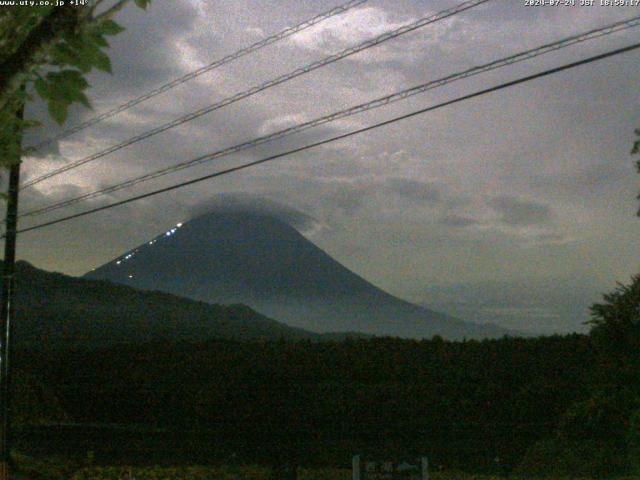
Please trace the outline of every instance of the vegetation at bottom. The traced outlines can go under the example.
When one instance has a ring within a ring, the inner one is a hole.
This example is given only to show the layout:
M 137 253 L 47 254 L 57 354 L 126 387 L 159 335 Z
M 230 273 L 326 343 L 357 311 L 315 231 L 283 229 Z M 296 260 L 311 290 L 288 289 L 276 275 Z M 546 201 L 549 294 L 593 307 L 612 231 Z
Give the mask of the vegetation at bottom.
M 201 466 L 167 467 L 110 466 L 102 467 L 88 467 L 80 469 L 70 476 L 55 478 L 63 478 L 73 480 L 176 480 L 271 480 L 271 470 L 267 467 L 254 465 L 252 466 Z M 299 468 L 298 473 L 298 480 L 349 480 L 353 477 L 351 470 L 344 468 Z M 503 477 L 492 475 L 476 474 L 457 471 L 448 471 L 446 472 L 432 472 L 429 477 L 433 480 L 498 480 Z M 549 479 L 549 477 L 539 477 L 515 475 L 508 477 L 512 480 L 536 480 Z M 553 477 L 554 480 L 590 480 L 583 477 L 568 476 L 566 477 Z M 636 480 L 638 477 L 621 477 L 617 480 Z
M 17 449 L 30 457 L 84 458 L 90 453 L 91 469 L 84 460 L 75 463 L 73 478 L 114 478 L 120 468 L 107 465 L 137 465 L 141 479 L 160 468 L 175 465 L 270 465 L 288 462 L 309 469 L 324 467 L 349 467 L 353 453 L 382 458 L 428 455 L 433 472 L 461 471 L 491 475 L 609 478 L 640 473 L 640 276 L 605 297 L 602 303 L 594 306 L 591 334 L 475 341 L 449 342 L 437 337 L 420 341 L 393 338 L 349 339 L 340 342 L 211 340 L 204 342 L 161 342 L 96 349 L 23 350 L 17 353 Z M 198 467 L 178 467 L 167 479 L 196 474 Z M 324 479 L 322 470 L 307 470 Z

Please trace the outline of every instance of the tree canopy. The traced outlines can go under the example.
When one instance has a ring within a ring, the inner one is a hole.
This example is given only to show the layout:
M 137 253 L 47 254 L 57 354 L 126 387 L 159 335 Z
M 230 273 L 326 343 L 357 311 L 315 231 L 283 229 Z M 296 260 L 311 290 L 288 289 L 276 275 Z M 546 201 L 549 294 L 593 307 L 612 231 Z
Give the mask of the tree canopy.
M 35 124 L 16 115 L 33 91 L 47 102 L 49 115 L 60 124 L 66 120 L 69 105 L 78 102 L 90 108 L 90 104 L 85 92 L 90 85 L 84 76 L 94 69 L 111 72 L 111 62 L 105 50 L 110 46 L 106 38 L 125 30 L 111 18 L 130 1 L 120 0 L 113 2 L 106 0 L 88 0 L 84 6 L 5 6 L 0 11 L 0 166 L 6 167 L 20 159 L 20 130 Z M 151 0 L 134 0 L 138 7 L 145 9 Z

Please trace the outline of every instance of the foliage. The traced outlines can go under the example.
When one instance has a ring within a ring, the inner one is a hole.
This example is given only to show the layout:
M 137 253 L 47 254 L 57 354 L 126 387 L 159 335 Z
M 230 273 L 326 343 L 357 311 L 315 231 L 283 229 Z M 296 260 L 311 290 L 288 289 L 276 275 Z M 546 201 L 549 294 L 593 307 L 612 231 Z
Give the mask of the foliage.
M 633 147 L 631 153 L 633 155 L 640 154 L 640 128 L 635 130 L 635 135 L 636 133 L 637 138 L 633 145 Z M 636 167 L 638 171 L 639 174 L 640 172 L 640 161 L 639 159 L 636 163 Z M 637 213 L 638 216 L 640 216 L 640 208 Z M 640 199 L 640 193 L 637 198 Z
M 54 394 L 35 375 L 24 375 L 19 375 L 13 379 L 12 386 L 15 398 L 19 399 L 12 411 L 12 416 L 14 423 L 18 425 L 27 424 L 40 424 L 50 422 L 58 422 L 67 420 L 67 417 Z
M 636 396 L 640 397 L 640 383 L 637 378 L 640 370 L 640 275 L 635 275 L 629 285 L 619 284 L 614 292 L 604 295 L 604 302 L 592 306 L 591 334 L 599 351 L 597 374 L 599 383 L 606 385 L 611 389 L 634 389 Z
M 629 459 L 627 453 L 629 418 L 629 412 L 638 406 L 637 400 L 631 393 L 612 391 L 592 394 L 589 398 L 575 403 L 571 406 L 561 420 L 553 439 L 540 443 L 527 453 L 522 466 L 535 472 L 550 472 L 556 474 L 568 475 L 572 474 L 600 478 L 629 470 Z
M 619 284 L 615 291 L 604 295 L 604 303 L 595 304 L 591 307 L 592 319 L 589 323 L 593 325 L 595 330 L 604 330 L 608 333 L 617 338 L 636 337 L 639 331 L 637 329 L 640 325 L 640 274 L 633 277 L 630 285 Z
M 265 467 L 255 466 L 232 467 L 226 466 L 198 466 L 176 467 L 141 467 L 119 466 L 117 467 L 92 467 L 83 469 L 72 475 L 71 480 L 126 480 L 130 479 L 141 480 L 159 480 L 163 479 L 182 480 L 207 480 L 214 478 L 221 480 L 269 480 L 269 469 Z
M 61 457 L 54 457 L 36 458 L 22 454 L 12 453 L 12 459 L 15 465 L 16 471 L 28 478 L 34 480 L 67 480 L 76 472 L 80 470 L 83 466 L 80 462 Z
M 640 410 L 640 295 L 640 276 L 635 276 L 629 285 L 620 285 L 611 293 L 605 294 L 602 302 L 592 305 L 591 336 L 596 350 L 590 376 L 590 395 L 569 407 L 559 423 L 553 438 L 541 441 L 529 449 L 520 466 L 535 472 L 545 471 L 561 474 L 580 474 L 592 476 L 603 476 L 637 469 L 638 457 L 638 420 L 634 414 Z
M 515 465 L 530 445 L 551 435 L 568 406 L 586 397 L 587 365 L 594 363 L 588 337 L 575 336 L 532 339 L 506 339 L 478 342 L 417 341 L 386 338 L 337 342 L 241 342 L 226 340 L 122 346 L 94 351 L 23 352 L 15 359 L 20 371 L 39 372 L 73 422 L 106 425 L 98 429 L 64 427 L 42 430 L 55 451 L 57 437 L 81 448 L 94 448 L 97 462 L 160 462 L 167 458 L 166 448 L 171 448 L 170 461 L 178 462 L 222 461 L 234 452 L 246 462 L 266 463 L 282 455 L 298 460 L 300 465 L 345 465 L 355 451 L 428 453 L 434 466 L 488 472 L 495 470 L 495 455 L 503 459 L 501 469 Z M 111 428 L 107 425 L 139 425 L 140 429 Z M 108 445 L 118 445 L 117 452 Z
M 213 478 L 221 480 L 269 480 L 269 469 L 261 466 L 244 466 L 236 468 L 225 466 L 157 467 L 159 466 L 145 467 L 109 466 L 101 467 L 86 468 L 76 472 L 70 480 L 159 480 L 163 479 L 180 480 L 208 480 Z M 351 470 L 346 468 L 299 468 L 298 473 L 298 480 L 351 480 Z M 473 474 L 457 471 L 446 471 L 444 472 L 431 472 L 429 477 L 433 480 L 500 480 L 505 477 L 489 475 Z M 563 479 L 580 480 L 587 480 L 587 478 L 574 475 L 566 476 L 550 476 L 535 477 L 528 475 L 508 477 L 514 480 L 559 480 Z M 631 477 L 625 480 L 634 480 Z
M 588 399 L 577 402 L 570 407 L 563 417 L 559 427 L 559 433 L 564 439 L 579 441 L 586 438 L 595 439 L 607 439 L 613 442 L 618 441 L 617 448 L 622 448 L 624 440 L 628 427 L 629 412 L 638 407 L 637 400 L 630 391 L 617 390 L 612 392 L 602 391 L 592 394 Z
M 58 123 L 64 123 L 70 105 L 77 102 L 90 107 L 86 92 L 89 85 L 85 77 L 93 68 L 111 73 L 111 62 L 105 51 L 109 45 L 106 38 L 119 33 L 124 29 L 111 19 L 129 0 L 118 0 L 107 9 L 103 4 L 106 0 L 90 0 L 88 5 L 75 7 L 37 6 L 3 7 L 0 24 L 0 165 L 6 166 L 20 159 L 19 132 L 35 124 L 15 115 L 30 96 L 33 89 L 47 104 L 50 115 Z M 145 9 L 150 0 L 135 0 L 136 5 Z
M 619 317 L 633 315 L 635 284 L 617 289 L 594 308 L 592 336 L 577 335 L 456 342 L 436 338 L 421 341 L 386 338 L 369 338 L 324 342 L 293 335 L 278 341 L 255 341 L 283 336 L 229 336 L 233 328 L 249 329 L 248 317 L 223 315 L 239 308 L 203 304 L 156 292 L 143 292 L 106 282 L 89 281 L 43 272 L 20 262 L 18 272 L 21 290 L 22 338 L 31 338 L 29 351 L 16 351 L 16 378 L 35 378 L 68 416 L 62 425 L 42 425 L 20 432 L 19 448 L 45 448 L 51 455 L 72 452 L 81 457 L 93 449 L 97 464 L 223 463 L 235 452 L 244 462 L 266 464 L 274 458 L 293 458 L 305 467 L 347 464 L 353 452 L 429 454 L 435 472 L 457 470 L 493 473 L 510 471 L 518 465 L 520 474 L 606 476 L 627 473 L 637 445 L 638 377 L 629 364 L 638 354 L 633 345 L 634 322 Z M 72 339 L 83 331 L 82 342 L 59 342 L 60 338 Z M 87 339 L 108 338 L 112 341 L 92 344 Z M 279 325 L 265 323 L 263 333 Z M 36 413 L 46 406 L 26 408 Z
M 600 441 L 586 438 L 579 440 L 570 440 L 559 438 L 540 440 L 528 450 L 520 464 L 516 470 L 519 475 L 526 476 L 537 475 L 556 478 L 608 478 L 617 477 L 617 475 L 611 475 L 611 463 L 622 459 L 623 455 L 611 449 L 611 445 Z
M 629 423 L 629 430 L 627 436 L 629 462 L 632 472 L 640 476 L 640 408 L 638 408 L 631 417 Z

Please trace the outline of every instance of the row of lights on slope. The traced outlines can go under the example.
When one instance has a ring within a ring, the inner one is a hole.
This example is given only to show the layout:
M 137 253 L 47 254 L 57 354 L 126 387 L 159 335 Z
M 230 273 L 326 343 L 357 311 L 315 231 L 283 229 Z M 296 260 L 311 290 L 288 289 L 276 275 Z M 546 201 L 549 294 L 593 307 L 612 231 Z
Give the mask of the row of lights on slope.
M 122 259 L 116 261 L 116 264 L 119 265 L 124 261 L 125 261 L 133 257 L 138 251 L 138 249 L 135 249 L 135 250 L 128 254 Z M 164 236 L 170 236 L 176 233 L 178 228 L 182 227 L 183 223 L 178 223 L 176 226 L 165 233 Z M 158 239 L 157 237 L 149 242 L 148 241 L 148 245 L 152 245 L 155 244 Z M 133 275 L 129 275 L 129 279 L 133 277 Z

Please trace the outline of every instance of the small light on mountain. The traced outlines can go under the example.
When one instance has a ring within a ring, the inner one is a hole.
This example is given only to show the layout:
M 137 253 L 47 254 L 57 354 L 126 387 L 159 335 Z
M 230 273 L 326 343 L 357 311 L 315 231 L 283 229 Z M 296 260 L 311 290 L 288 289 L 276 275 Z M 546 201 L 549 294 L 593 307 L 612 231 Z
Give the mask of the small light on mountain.
M 171 231 L 167 231 L 169 232 L 165 232 L 167 233 L 164 235 L 169 236 L 171 235 Z
M 182 223 L 179 223 L 176 225 L 179 229 L 183 224 Z
M 170 230 L 172 231 L 171 232 L 172 234 L 176 232 L 177 230 L 178 229 L 174 228 Z
M 129 273 L 128 278 L 133 278 L 133 276 L 134 275 L 130 274 Z
M 121 261 L 119 260 L 115 263 L 118 265 L 122 264 L 121 263 Z

